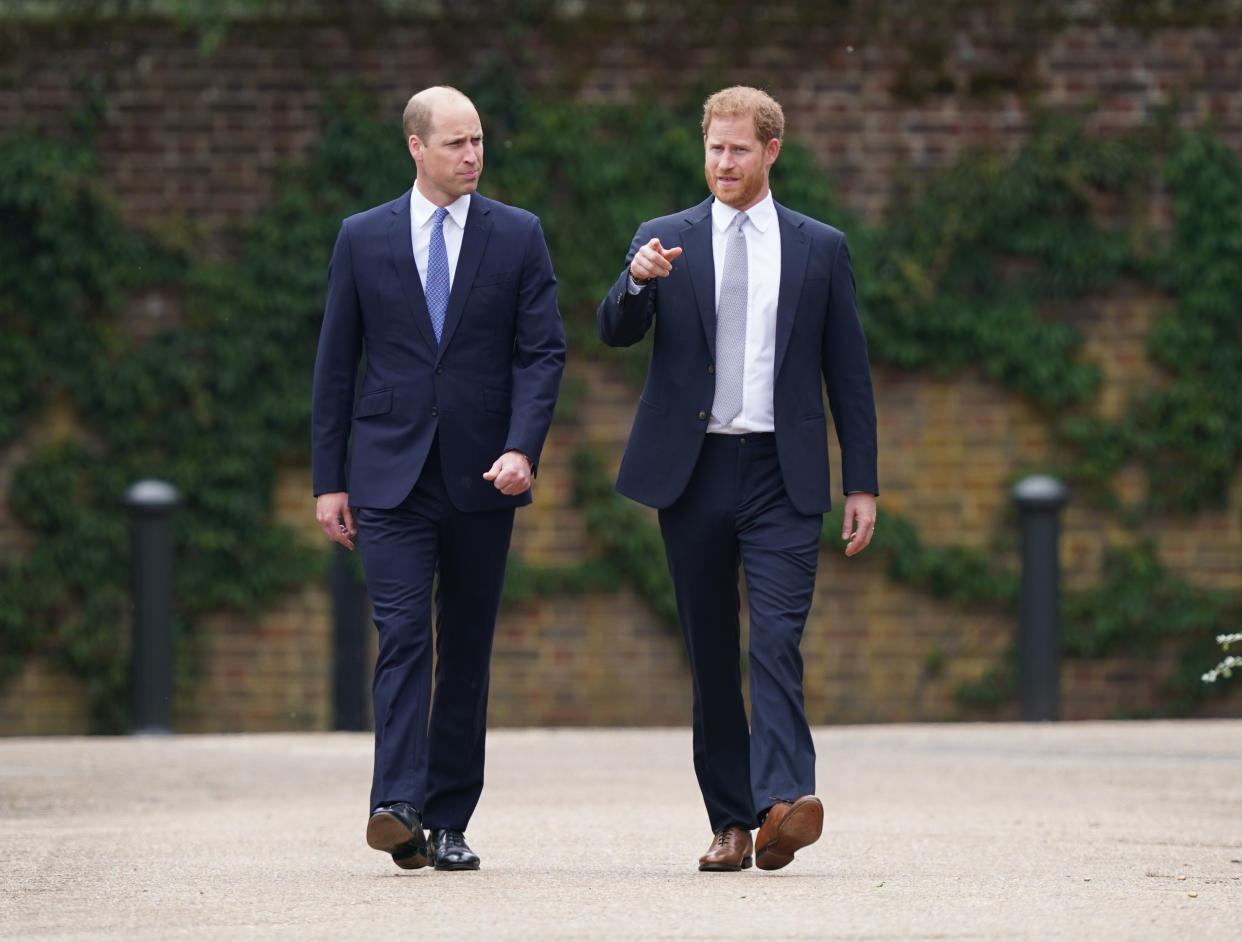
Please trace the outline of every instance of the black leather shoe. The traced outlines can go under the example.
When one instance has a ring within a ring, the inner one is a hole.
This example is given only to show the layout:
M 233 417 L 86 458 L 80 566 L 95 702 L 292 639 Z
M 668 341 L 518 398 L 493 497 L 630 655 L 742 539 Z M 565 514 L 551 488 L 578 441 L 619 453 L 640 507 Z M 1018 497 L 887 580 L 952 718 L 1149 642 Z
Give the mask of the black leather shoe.
M 375 849 L 390 853 L 395 864 L 404 869 L 418 869 L 429 865 L 428 847 L 423 830 L 421 817 L 417 809 L 409 802 L 395 802 L 375 808 L 369 820 L 366 833 L 368 845 Z
M 436 870 L 477 870 L 480 866 L 480 858 L 466 845 L 462 831 L 447 829 L 432 829 L 430 833 L 430 859 Z

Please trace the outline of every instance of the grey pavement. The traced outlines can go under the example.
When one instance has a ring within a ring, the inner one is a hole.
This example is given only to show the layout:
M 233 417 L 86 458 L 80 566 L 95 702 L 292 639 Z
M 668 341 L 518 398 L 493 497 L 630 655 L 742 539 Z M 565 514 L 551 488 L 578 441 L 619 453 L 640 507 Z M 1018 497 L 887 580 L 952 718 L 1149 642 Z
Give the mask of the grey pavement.
M 487 787 L 467 837 L 484 862 L 479 873 L 401 871 L 364 843 L 371 744 L 367 734 L 283 734 L 0 740 L 0 938 L 9 939 L 824 939 L 915 940 L 928 939 L 1242 939 L 1242 720 L 1134 723 L 867 726 L 816 729 L 819 789 L 827 811 L 824 836 L 784 871 L 705 874 L 695 868 L 711 837 L 693 778 L 688 730 L 501 729 L 489 735 Z

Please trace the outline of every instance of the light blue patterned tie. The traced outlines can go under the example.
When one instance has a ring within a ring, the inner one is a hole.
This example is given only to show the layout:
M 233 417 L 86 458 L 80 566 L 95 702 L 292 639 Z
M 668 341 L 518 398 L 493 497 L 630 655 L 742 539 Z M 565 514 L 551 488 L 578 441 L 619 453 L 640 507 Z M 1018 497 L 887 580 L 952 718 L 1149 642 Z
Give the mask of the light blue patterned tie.
M 450 284 L 447 254 L 443 231 L 444 220 L 448 212 L 447 208 L 436 208 L 430 238 L 425 294 L 433 330 L 437 342 L 439 344 L 444 326 L 450 291 Z
M 748 269 L 747 242 L 743 227 L 748 218 L 744 212 L 738 212 L 726 235 L 726 246 L 717 315 L 715 389 L 712 414 L 721 424 L 728 424 L 742 411 L 748 296 Z

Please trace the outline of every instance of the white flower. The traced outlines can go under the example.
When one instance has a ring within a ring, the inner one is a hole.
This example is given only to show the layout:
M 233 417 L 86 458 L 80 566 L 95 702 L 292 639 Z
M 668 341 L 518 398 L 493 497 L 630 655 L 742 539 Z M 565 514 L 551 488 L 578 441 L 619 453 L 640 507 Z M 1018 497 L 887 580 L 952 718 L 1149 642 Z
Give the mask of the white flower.
M 1215 668 L 1202 675 L 1202 681 L 1209 683 L 1215 682 L 1218 677 L 1222 676 L 1227 678 L 1231 676 L 1233 669 L 1242 667 L 1242 658 L 1233 655 L 1229 655 L 1222 660 Z

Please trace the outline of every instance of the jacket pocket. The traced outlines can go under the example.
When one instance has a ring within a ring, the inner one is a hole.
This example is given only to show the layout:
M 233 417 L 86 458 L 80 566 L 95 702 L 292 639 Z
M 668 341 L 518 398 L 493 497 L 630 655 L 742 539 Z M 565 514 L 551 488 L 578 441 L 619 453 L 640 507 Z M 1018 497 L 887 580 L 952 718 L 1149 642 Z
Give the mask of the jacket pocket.
M 479 288 L 506 282 L 512 279 L 517 269 L 511 269 L 503 271 L 486 273 L 477 275 L 473 281 L 472 288 Z
M 488 412 L 505 415 L 511 414 L 512 408 L 512 391 L 508 389 L 501 389 L 493 387 L 484 387 L 483 394 L 484 409 Z
M 393 394 L 391 389 L 383 389 L 361 396 L 354 407 L 353 418 L 360 418 L 389 413 L 392 408 L 392 398 Z

